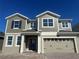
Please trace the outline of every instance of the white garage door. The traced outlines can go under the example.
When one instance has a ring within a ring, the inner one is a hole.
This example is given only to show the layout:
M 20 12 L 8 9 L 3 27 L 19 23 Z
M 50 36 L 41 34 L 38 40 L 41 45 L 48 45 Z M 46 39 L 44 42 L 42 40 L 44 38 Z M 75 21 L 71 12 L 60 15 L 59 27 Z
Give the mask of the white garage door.
M 49 38 L 44 38 L 44 52 L 46 53 L 59 52 L 67 52 L 72 53 L 73 52 L 74 53 L 75 52 L 74 43 L 74 39 L 70 38 L 51 38 L 53 39 Z

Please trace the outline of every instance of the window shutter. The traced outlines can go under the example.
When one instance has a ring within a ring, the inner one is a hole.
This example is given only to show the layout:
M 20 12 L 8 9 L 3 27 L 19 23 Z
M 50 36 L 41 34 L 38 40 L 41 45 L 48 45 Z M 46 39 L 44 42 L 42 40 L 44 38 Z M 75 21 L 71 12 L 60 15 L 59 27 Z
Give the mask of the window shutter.
M 19 28 L 21 28 L 22 21 L 20 21 Z
M 13 29 L 14 24 L 14 20 L 13 22 L 12 20 L 11 29 Z

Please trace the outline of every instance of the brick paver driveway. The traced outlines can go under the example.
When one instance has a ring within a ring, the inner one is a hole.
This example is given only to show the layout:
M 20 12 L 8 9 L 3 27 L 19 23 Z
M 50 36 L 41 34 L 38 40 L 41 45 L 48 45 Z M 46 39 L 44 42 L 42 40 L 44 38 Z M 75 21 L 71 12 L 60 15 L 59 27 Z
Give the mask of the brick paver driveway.
M 79 54 L 67 53 L 56 53 L 44 54 L 31 53 L 23 53 L 25 54 L 21 54 L 9 55 L 0 55 L 0 59 L 79 59 Z

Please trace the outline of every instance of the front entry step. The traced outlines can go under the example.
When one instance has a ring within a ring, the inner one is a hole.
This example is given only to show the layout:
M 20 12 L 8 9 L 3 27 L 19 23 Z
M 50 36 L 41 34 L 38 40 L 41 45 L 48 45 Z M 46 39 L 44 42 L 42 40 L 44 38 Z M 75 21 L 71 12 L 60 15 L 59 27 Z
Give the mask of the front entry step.
M 31 50 L 23 52 L 25 54 L 32 54 L 37 53 L 37 52 Z

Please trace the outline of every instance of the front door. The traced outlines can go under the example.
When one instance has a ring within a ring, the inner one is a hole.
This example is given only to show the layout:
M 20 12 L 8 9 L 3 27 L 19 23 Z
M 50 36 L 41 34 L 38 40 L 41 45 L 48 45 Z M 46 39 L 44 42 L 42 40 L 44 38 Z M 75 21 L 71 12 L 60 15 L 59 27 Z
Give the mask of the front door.
M 36 50 L 36 39 L 29 39 L 29 50 L 37 51 Z

